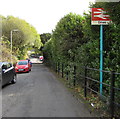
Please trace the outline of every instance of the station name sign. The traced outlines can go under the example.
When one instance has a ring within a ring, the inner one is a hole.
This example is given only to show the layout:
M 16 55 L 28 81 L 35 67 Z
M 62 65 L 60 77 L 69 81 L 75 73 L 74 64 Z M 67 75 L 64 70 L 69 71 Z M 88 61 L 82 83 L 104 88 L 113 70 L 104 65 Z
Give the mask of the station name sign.
M 103 8 L 92 8 L 91 21 L 91 25 L 107 25 L 113 21 L 111 20 L 109 15 L 108 15 L 106 11 L 105 12 Z

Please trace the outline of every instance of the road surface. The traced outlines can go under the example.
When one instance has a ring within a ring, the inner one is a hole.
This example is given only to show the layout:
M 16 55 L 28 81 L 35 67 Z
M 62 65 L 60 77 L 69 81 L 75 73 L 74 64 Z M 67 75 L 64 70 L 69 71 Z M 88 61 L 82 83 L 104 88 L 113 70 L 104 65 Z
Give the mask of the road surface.
M 32 71 L 28 73 L 24 73 L 18 74 L 18 78 L 17 83 L 13 85 L 9 85 L 3 88 L 2 95 L 2 102 L 3 100 L 2 107 L 2 116 L 5 117 L 92 117 L 92 116 L 88 110 L 85 107 L 83 103 L 81 103 L 77 100 L 73 96 L 63 84 L 58 80 L 56 78 L 54 74 L 50 72 L 50 71 L 47 67 L 42 64 L 33 64 Z

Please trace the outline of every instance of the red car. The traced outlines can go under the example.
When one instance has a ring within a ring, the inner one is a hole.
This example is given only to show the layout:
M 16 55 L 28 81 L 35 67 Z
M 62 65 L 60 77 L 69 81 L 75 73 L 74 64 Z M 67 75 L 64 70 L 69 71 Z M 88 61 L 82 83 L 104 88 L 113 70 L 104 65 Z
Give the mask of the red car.
M 18 60 L 20 61 L 16 64 L 15 68 L 15 72 L 27 72 L 31 71 L 31 65 L 29 61 L 30 60 Z

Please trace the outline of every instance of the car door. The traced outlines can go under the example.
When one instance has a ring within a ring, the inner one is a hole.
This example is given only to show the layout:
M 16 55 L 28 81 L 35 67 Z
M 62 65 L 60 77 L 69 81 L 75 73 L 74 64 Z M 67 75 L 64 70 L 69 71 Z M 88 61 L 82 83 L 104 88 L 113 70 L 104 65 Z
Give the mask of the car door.
M 7 65 L 7 69 L 9 77 L 8 77 L 7 81 L 8 83 L 12 81 L 14 77 L 14 68 L 11 63 L 8 63 Z
M 7 82 L 9 76 L 9 72 L 7 70 L 7 63 L 4 63 L 2 66 L 2 85 L 5 85 Z
M 0 66 L 0 86 L 2 86 L 2 66 Z

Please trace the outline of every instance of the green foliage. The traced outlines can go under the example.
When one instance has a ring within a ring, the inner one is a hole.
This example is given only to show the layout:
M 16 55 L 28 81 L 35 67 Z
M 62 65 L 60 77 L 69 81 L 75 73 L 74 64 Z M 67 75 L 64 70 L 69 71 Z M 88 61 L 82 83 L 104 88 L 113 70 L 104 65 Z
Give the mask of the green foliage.
M 119 13 L 120 9 L 120 0 L 119 2 L 115 2 L 105 3 L 103 4 L 106 11 L 108 11 L 109 14 L 112 20 L 115 24 L 120 24 L 120 19 L 119 21 L 120 17 L 120 11 Z
M 74 57 L 74 53 L 77 47 L 85 42 L 83 40 L 82 42 L 83 32 L 83 28 L 82 24 L 84 20 L 81 16 L 74 14 L 71 13 L 67 15 L 59 21 L 57 25 L 55 30 L 53 32 L 52 38 L 54 46 L 54 51 L 58 53 L 55 53 L 56 55 L 59 54 L 58 59 L 67 59 L 72 60 Z
M 6 37 L 9 43 L 10 41 L 11 43 L 11 30 L 12 32 L 12 46 L 13 54 L 20 58 L 23 58 L 27 52 L 27 50 L 28 50 L 34 46 L 35 49 L 40 49 L 40 48 L 42 45 L 39 34 L 37 34 L 37 32 L 35 28 L 29 24 L 24 20 L 11 16 L 9 16 L 6 18 L 2 16 L 0 16 L 1 19 L 2 17 L 2 36 Z M 17 29 L 19 31 L 13 31 Z
M 49 47 L 51 47 L 51 52 L 49 51 L 51 57 L 48 57 L 48 59 L 53 60 L 55 59 L 50 59 L 55 57 L 56 61 L 60 60 L 64 62 L 68 62 L 68 61 L 76 63 L 80 65 L 86 65 L 90 67 L 97 68 L 99 68 L 99 40 L 100 34 L 99 36 L 100 31 L 100 27 L 98 26 L 91 26 L 91 15 L 85 13 L 83 18 L 79 15 L 74 14 L 70 13 L 62 18 L 58 23 L 52 35 L 51 40 Z M 120 60 L 120 53 L 119 55 L 120 49 L 120 39 L 119 41 L 120 36 L 120 32 L 119 15 L 119 9 L 120 5 L 119 2 L 117 3 L 99 3 L 93 4 L 89 7 L 96 7 L 98 8 L 103 7 L 107 10 L 110 6 L 112 8 L 110 12 L 111 16 L 112 21 L 113 19 L 113 24 L 112 24 L 108 26 L 104 26 L 104 70 L 115 70 L 116 72 L 120 72 L 120 63 L 119 58 Z M 117 11 L 114 13 L 115 9 Z M 47 50 L 44 52 L 48 52 Z M 46 44 L 45 47 L 47 47 Z
M 49 39 L 50 41 L 51 35 L 50 33 L 42 33 L 44 34 L 40 34 L 41 41 L 44 45 Z
M 73 71 L 72 67 L 77 64 L 77 81 L 82 82 L 83 82 L 83 78 L 80 78 L 80 74 L 84 74 L 83 66 L 87 66 L 93 68 L 99 69 L 100 49 L 99 43 L 100 41 L 100 26 L 92 26 L 91 23 L 91 14 L 86 14 L 85 12 L 83 18 L 82 16 L 70 13 L 62 18 L 58 23 L 55 29 L 52 34 L 51 40 L 48 41 L 45 45 L 44 49 L 45 57 L 51 64 L 56 64 L 56 62 L 60 62 L 64 64 L 64 71 L 66 75 L 66 72 L 70 73 L 69 78 L 73 78 Z M 104 26 L 104 50 L 103 54 L 104 58 L 104 68 L 103 70 L 111 71 L 120 72 L 120 22 L 119 17 L 120 19 L 120 12 L 119 14 L 120 8 L 120 2 L 116 3 L 106 3 L 102 3 L 98 2 L 89 6 L 92 8 L 103 8 L 106 10 L 108 10 L 108 14 L 110 14 L 112 22 L 113 23 L 107 26 Z M 99 81 L 99 72 L 91 71 L 92 72 L 88 71 L 87 75 Z M 103 73 L 104 75 L 104 83 L 110 84 L 110 75 Z M 120 76 L 116 76 L 115 83 L 115 87 L 120 87 Z M 92 84 L 88 84 L 97 91 L 99 90 L 99 84 L 91 83 Z M 119 103 L 118 97 L 119 99 L 120 92 L 117 92 L 115 97 L 117 102 Z M 109 88 L 107 87 L 105 88 L 105 92 L 103 92 L 107 95 L 109 95 Z M 70 80 L 69 79 L 69 83 L 71 84 L 74 82 Z M 110 10 L 108 9 L 111 8 Z
M 0 61 L 11 61 L 11 54 L 10 43 L 7 38 L 7 37 L 2 36 L 1 39 L 1 47 L 2 55 Z M 17 61 L 17 60 L 15 56 L 13 55 L 12 59 L 14 63 L 15 62 Z

